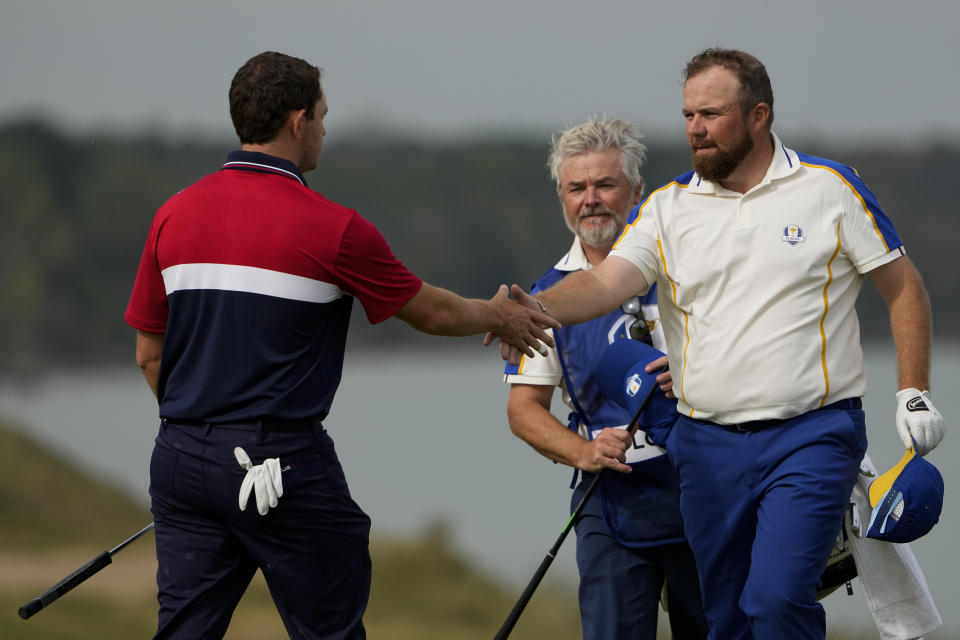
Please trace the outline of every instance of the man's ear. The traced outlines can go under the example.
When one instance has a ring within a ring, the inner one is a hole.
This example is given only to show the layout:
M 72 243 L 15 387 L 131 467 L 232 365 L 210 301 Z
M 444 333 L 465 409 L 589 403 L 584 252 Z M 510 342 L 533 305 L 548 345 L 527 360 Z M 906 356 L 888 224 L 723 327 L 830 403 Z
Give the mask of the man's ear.
M 306 129 L 307 121 L 306 110 L 301 109 L 296 111 L 291 111 L 285 125 L 296 140 L 301 140 Z
M 768 104 L 764 102 L 760 102 L 751 110 L 750 119 L 750 123 L 754 129 L 762 129 L 767 127 L 770 120 L 771 110 Z
M 642 196 L 644 188 L 644 182 L 642 178 L 641 178 L 638 184 L 633 191 L 633 205 L 639 204 L 642 200 Z

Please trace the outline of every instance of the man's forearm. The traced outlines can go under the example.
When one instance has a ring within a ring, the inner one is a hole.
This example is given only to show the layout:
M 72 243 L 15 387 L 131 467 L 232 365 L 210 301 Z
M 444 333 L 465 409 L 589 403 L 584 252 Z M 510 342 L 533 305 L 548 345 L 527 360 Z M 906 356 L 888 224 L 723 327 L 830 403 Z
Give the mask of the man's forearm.
M 158 396 L 158 383 L 164 339 L 164 334 L 160 334 L 137 331 L 136 360 L 143 375 L 154 395 Z
M 931 342 L 932 335 L 930 301 L 926 290 L 921 286 L 915 289 L 906 289 L 890 304 L 890 321 L 897 357 L 898 384 L 900 389 L 909 388 L 928 390 L 929 386 Z
M 553 347 L 553 341 L 546 329 L 560 327 L 559 323 L 548 315 L 512 301 L 509 297 L 507 287 L 503 284 L 491 300 L 467 299 L 449 291 L 424 283 L 421 290 L 395 314 L 399 318 L 417 330 L 434 335 L 463 336 L 489 332 L 528 356 L 534 356 L 533 346 L 541 350 L 541 343 Z
M 424 282 L 420 292 L 397 312 L 397 317 L 403 320 L 416 330 L 433 335 L 458 336 L 468 336 L 491 330 L 500 321 L 496 311 L 489 301 L 464 298 L 452 292 Z
M 920 275 L 907 257 L 901 257 L 876 269 L 869 274 L 888 308 L 892 333 L 897 354 L 898 385 L 900 389 L 913 388 L 924 390 L 929 389 L 931 339 L 932 331 L 930 301 Z
M 512 385 L 507 408 L 508 422 L 512 433 L 521 439 L 546 458 L 575 468 L 578 463 L 578 454 L 585 443 L 583 439 L 558 421 L 549 410 L 548 406 L 544 408 L 542 398 L 553 394 L 553 389 L 549 387 Z
M 626 299 L 647 289 L 648 283 L 641 273 L 633 264 L 622 258 L 609 257 L 594 269 L 571 274 L 552 287 L 534 296 L 546 307 L 548 313 L 565 325 L 576 324 L 604 315 L 621 305 Z
M 433 312 L 423 320 L 420 330 L 435 335 L 458 336 L 466 336 L 478 334 L 498 328 L 500 320 L 499 316 L 492 304 L 487 300 L 465 298 L 444 289 L 436 288 L 432 297 Z
M 158 386 L 160 363 L 158 362 L 140 366 L 143 375 L 155 397 L 158 396 Z
M 627 448 L 632 440 L 631 434 L 625 429 L 605 428 L 590 441 L 584 439 L 561 423 L 549 411 L 549 399 L 553 387 L 521 384 L 513 384 L 508 400 L 508 415 L 511 431 L 526 442 L 542 455 L 550 459 L 585 471 L 594 472 L 607 468 L 623 473 L 631 473 L 631 468 L 625 464 Z

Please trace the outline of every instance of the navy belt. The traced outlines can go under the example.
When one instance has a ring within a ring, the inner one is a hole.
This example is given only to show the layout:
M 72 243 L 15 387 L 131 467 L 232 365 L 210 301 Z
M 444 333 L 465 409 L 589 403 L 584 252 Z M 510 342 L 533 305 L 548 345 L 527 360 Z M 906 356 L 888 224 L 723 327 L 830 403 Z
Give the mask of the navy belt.
M 720 426 L 731 429 L 743 432 L 757 432 L 787 421 L 793 418 L 777 419 L 760 420 L 728 425 L 723 425 L 705 420 L 698 420 L 703 423 Z M 860 410 L 862 407 L 862 402 L 860 398 L 850 398 L 834 402 L 806 413 L 811 413 L 815 411 L 834 410 Z
M 161 423 L 182 426 L 240 430 L 260 432 L 285 432 L 308 431 L 322 424 L 322 416 L 308 418 L 288 419 L 266 418 L 240 422 L 227 422 L 223 423 L 174 418 L 161 418 Z

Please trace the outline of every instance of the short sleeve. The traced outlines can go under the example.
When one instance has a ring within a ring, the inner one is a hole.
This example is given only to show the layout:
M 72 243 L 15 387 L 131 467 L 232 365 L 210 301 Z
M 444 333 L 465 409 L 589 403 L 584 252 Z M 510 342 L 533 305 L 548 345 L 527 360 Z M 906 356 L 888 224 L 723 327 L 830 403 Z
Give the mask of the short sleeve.
M 903 246 L 894 226 L 883 211 L 874 195 L 867 187 L 854 170 L 848 167 L 844 167 L 839 173 L 842 183 L 840 198 L 843 209 L 841 221 L 841 236 L 843 248 L 857 271 L 862 274 L 904 255 Z
M 395 314 L 398 310 L 418 293 L 423 282 L 405 267 L 394 255 L 386 241 L 374 225 L 358 214 L 354 214 L 344 230 L 336 261 L 335 272 L 340 287 L 360 301 L 370 323 L 375 324 L 383 321 Z
M 555 348 L 550 348 L 546 357 L 538 354 L 532 357 L 522 356 L 519 365 L 505 364 L 504 382 L 511 384 L 525 384 L 554 387 L 559 385 L 562 379 L 562 369 Z M 553 330 L 548 329 L 551 335 Z
M 655 221 L 655 204 L 649 196 L 645 201 L 633 209 L 628 216 L 627 224 L 608 255 L 628 260 L 641 272 L 648 285 L 656 282 L 660 267 L 659 253 L 657 245 L 658 236 Z
M 159 233 L 162 226 L 161 218 L 158 213 L 153 222 L 144 247 L 132 292 L 124 317 L 129 325 L 137 329 L 154 333 L 165 333 L 169 310 L 166 292 L 157 256 L 157 249 Z

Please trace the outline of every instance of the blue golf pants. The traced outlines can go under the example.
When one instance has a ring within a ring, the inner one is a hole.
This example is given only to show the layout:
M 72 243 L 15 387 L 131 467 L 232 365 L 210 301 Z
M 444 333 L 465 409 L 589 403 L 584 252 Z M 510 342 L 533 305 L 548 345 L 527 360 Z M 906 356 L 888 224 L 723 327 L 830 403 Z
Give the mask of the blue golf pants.
M 857 401 L 844 401 L 846 409 L 833 405 L 788 420 L 773 421 L 754 431 L 755 423 L 732 428 L 681 416 L 667 439 L 666 449 L 681 478 L 680 506 L 687 538 L 693 550 L 699 572 L 703 601 L 713 640 L 792 640 L 825 638 L 825 614 L 815 598 L 818 581 L 839 530 L 867 443 L 864 416 Z
M 369 593 L 371 569 L 368 547 L 370 520 L 352 500 L 331 440 L 320 425 L 297 432 L 266 432 L 226 428 L 162 424 L 152 456 L 150 491 L 156 536 L 159 618 L 156 638 L 203 639 L 224 637 L 233 611 L 258 567 L 264 576 L 289 636 L 296 639 L 361 640 L 366 637 L 362 620 Z M 238 507 L 239 488 L 246 473 L 235 460 L 233 448 L 241 445 L 256 465 L 271 457 L 279 457 L 284 491 L 277 506 L 261 517 L 252 494 L 245 512 Z
M 632 548 L 619 544 L 608 530 L 601 515 L 599 494 L 594 494 L 585 506 L 582 516 L 574 525 L 577 537 L 576 556 L 580 576 L 579 599 L 584 640 L 656 640 L 659 602 L 663 584 L 667 583 L 667 601 L 671 632 L 673 640 L 704 640 L 707 636 L 707 627 L 701 603 L 699 586 L 692 552 L 687 544 L 682 542 L 641 548 Z M 587 474 L 572 494 L 571 511 L 579 503 L 592 475 Z

